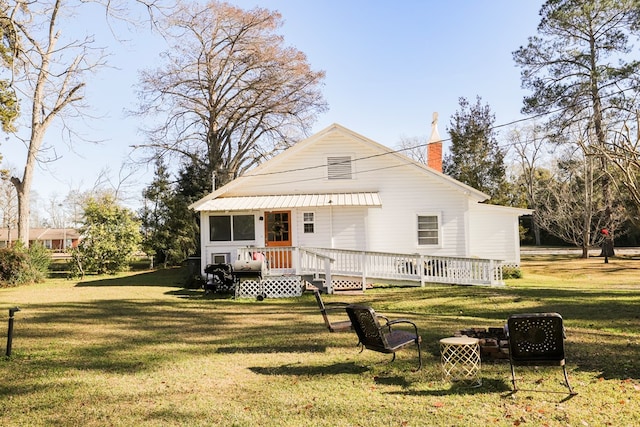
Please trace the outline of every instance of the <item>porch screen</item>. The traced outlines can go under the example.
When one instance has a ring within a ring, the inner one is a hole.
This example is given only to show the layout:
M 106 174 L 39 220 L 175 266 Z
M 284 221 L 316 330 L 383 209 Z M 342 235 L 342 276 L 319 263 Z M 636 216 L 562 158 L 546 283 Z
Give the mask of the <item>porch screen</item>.
M 255 224 L 253 215 L 227 215 L 223 216 L 209 216 L 210 234 L 210 241 L 228 241 L 251 240 L 255 240 Z
M 418 245 L 436 245 L 439 243 L 438 238 L 438 216 L 418 216 Z

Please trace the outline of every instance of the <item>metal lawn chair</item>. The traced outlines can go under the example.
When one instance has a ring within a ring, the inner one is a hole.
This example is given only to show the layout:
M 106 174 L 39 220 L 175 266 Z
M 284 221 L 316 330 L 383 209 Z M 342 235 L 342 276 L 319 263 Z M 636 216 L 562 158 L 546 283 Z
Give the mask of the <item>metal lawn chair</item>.
M 570 385 L 565 364 L 565 350 L 564 346 L 565 332 L 561 315 L 557 313 L 531 313 L 529 314 L 516 314 L 509 317 L 507 323 L 507 331 L 509 346 L 509 354 L 514 392 L 518 391 L 515 374 L 515 366 L 531 366 L 550 365 L 561 366 L 564 374 L 565 383 L 571 395 L 576 394 Z
M 342 302 L 330 302 L 324 303 L 324 302 L 319 291 L 315 289 L 314 293 L 318 306 L 323 318 L 325 325 L 330 332 L 338 332 L 352 330 L 352 324 L 350 320 L 331 321 L 329 313 L 340 312 L 344 313 L 346 317 L 345 307 L 350 303 Z
M 371 307 L 362 305 L 353 304 L 347 306 L 345 309 L 357 334 L 360 341 L 362 351 L 366 348 L 370 350 L 394 355 L 392 361 L 396 360 L 395 359 L 397 351 L 412 344 L 417 345 L 419 363 L 418 370 L 422 368 L 421 351 L 420 344 L 421 340 L 415 323 L 406 319 L 398 319 L 390 320 L 383 316 L 377 315 Z M 398 325 L 408 325 L 411 331 L 392 328 Z M 378 319 L 381 318 L 385 320 L 385 324 L 381 325 Z

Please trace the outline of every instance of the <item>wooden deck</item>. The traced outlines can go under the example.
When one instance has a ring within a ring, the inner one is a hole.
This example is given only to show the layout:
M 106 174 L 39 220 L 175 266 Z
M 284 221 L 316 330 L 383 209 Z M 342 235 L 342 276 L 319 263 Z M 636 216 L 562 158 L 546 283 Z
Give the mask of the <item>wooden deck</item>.
M 502 262 L 498 260 L 471 258 L 433 256 L 319 248 L 280 247 L 276 248 L 258 247 L 239 248 L 239 260 L 263 260 L 263 278 L 295 276 L 303 278 L 330 293 L 338 289 L 352 289 L 357 288 L 363 291 L 374 282 L 389 282 L 423 287 L 427 283 L 439 283 L 465 285 L 482 285 L 499 286 L 504 285 L 502 277 Z

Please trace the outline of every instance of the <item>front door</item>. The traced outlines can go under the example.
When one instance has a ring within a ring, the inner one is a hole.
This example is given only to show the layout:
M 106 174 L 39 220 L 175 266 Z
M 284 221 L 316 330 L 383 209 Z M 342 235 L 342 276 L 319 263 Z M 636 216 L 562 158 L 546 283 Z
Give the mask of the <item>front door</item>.
M 292 243 L 291 236 L 291 211 L 274 211 L 265 213 L 265 245 L 268 247 L 290 247 Z M 291 268 L 291 250 L 284 250 L 278 251 L 268 251 L 268 259 L 270 268 Z

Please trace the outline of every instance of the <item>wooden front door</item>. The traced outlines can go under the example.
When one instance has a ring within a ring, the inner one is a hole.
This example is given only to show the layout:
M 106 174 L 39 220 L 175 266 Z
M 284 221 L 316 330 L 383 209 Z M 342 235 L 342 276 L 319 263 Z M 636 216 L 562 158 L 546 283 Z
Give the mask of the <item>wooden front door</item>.
M 265 213 L 265 247 L 290 247 L 292 243 L 291 234 L 291 211 L 274 211 Z M 268 259 L 270 268 L 291 268 L 291 250 L 284 250 L 280 251 L 268 251 Z

